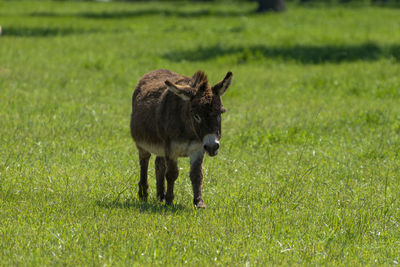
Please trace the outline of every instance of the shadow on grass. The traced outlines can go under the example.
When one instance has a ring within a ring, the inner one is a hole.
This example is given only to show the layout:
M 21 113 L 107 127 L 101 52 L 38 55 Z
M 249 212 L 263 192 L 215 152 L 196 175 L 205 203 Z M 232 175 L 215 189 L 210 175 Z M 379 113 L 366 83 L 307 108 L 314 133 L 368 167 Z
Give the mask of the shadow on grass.
M 94 19 L 115 19 L 128 18 L 148 16 L 158 16 L 177 17 L 186 18 L 209 17 L 233 17 L 249 15 L 254 14 L 251 10 L 247 11 L 225 11 L 208 9 L 194 10 L 190 10 L 164 9 L 140 9 L 142 10 L 120 11 L 113 11 L 91 12 L 85 12 L 72 14 L 68 14 L 48 12 L 38 12 L 30 13 L 29 16 L 50 17 L 69 17 L 67 16 L 80 17 Z
M 3 30 L 2 37 L 12 36 L 15 37 L 43 37 L 64 36 L 80 34 L 85 34 L 98 32 L 99 31 L 94 29 L 86 30 L 82 29 L 66 28 L 60 28 L 40 27 L 4 27 Z
M 96 203 L 99 207 L 113 209 L 131 209 L 133 208 L 139 210 L 140 212 L 155 213 L 163 213 L 167 212 L 174 213 L 180 211 L 185 211 L 189 209 L 182 205 L 178 204 L 174 204 L 169 206 L 163 203 L 159 202 L 151 202 L 153 201 L 146 202 L 134 199 L 136 200 L 114 201 L 116 200 L 97 200 Z
M 257 45 L 249 46 L 241 46 L 223 47 L 218 45 L 207 47 L 200 47 L 190 50 L 173 50 L 163 55 L 164 58 L 174 62 L 187 61 L 205 61 L 224 56 L 236 56 L 238 63 L 249 61 L 269 58 L 287 60 L 293 60 L 305 64 L 336 63 L 358 61 L 358 60 L 367 61 L 376 61 L 383 57 L 392 58 L 400 62 L 400 45 L 387 47 L 378 45 L 374 43 L 365 43 L 357 45 L 330 45 L 314 46 L 310 45 L 278 46 Z

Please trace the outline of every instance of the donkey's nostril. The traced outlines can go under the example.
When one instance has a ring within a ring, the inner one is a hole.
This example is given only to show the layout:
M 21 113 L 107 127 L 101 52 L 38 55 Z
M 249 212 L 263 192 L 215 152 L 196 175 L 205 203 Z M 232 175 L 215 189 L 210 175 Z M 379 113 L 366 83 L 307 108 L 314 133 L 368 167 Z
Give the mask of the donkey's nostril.
M 215 156 L 218 152 L 218 150 L 220 146 L 217 135 L 213 134 L 207 134 L 203 139 L 203 147 L 206 152 L 211 156 Z
M 220 147 L 219 143 L 216 143 L 212 144 L 206 144 L 203 146 L 206 151 L 207 151 L 209 155 L 213 156 L 217 154 L 218 152 L 219 147 Z

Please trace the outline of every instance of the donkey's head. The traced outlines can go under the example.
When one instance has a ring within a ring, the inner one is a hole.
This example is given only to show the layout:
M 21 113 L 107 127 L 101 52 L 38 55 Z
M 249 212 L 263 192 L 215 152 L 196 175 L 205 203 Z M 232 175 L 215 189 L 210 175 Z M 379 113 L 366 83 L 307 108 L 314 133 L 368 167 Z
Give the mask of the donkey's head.
M 174 93 L 184 100 L 190 102 L 190 117 L 186 123 L 190 123 L 196 135 L 203 143 L 204 150 L 211 156 L 217 155 L 219 147 L 219 140 L 221 137 L 221 114 L 225 112 L 221 99 L 221 96 L 227 91 L 232 79 L 232 72 L 228 72 L 223 80 L 211 87 L 208 82 L 207 76 L 203 72 L 199 71 L 193 75 L 191 83 L 188 85 L 178 85 L 166 80 L 165 83 L 170 91 Z

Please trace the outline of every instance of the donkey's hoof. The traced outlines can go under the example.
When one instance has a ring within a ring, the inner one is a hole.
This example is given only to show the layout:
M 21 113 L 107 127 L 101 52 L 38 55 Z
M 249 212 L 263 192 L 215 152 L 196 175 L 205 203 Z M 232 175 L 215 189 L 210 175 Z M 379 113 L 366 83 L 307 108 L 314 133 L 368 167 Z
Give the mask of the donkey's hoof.
M 206 206 L 203 200 L 199 200 L 196 204 L 195 202 L 195 207 L 201 209 L 205 209 L 206 207 Z
M 168 205 L 172 205 L 173 203 L 173 198 L 171 198 L 167 196 L 165 198 L 165 203 Z
M 147 199 L 147 197 L 139 196 L 139 200 L 145 202 L 147 202 L 148 197 Z
M 143 192 L 139 191 L 138 196 L 141 201 L 147 201 L 148 198 L 148 194 Z
M 157 194 L 157 198 L 159 202 L 163 202 L 165 199 L 165 194 Z

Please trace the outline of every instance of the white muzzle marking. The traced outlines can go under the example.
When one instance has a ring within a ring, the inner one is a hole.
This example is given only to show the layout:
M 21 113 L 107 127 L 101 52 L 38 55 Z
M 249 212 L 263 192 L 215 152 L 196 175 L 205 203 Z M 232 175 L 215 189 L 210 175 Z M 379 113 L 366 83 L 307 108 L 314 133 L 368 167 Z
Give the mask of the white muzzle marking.
M 216 134 L 207 134 L 203 139 L 203 147 L 206 152 L 211 156 L 215 156 L 218 152 L 219 146 L 220 144 Z

